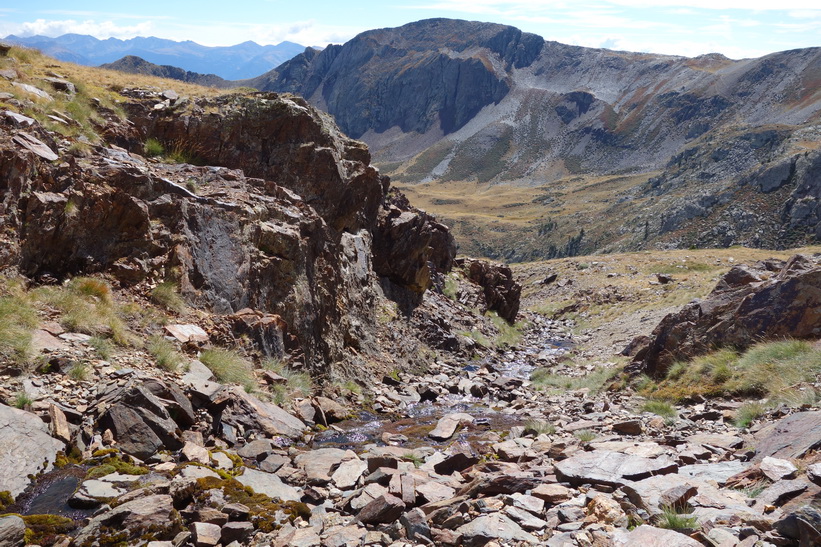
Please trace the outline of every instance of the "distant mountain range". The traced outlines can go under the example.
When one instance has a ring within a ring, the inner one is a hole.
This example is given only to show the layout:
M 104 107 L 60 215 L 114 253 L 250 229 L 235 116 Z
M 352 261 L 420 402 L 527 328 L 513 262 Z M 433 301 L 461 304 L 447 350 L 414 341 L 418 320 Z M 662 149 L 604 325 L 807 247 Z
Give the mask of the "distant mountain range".
M 291 42 L 263 46 L 251 41 L 224 47 L 208 47 L 189 41 L 181 42 L 153 37 L 140 37 L 124 40 L 113 38 L 102 40 L 87 35 L 67 34 L 55 38 L 40 36 L 23 37 L 12 35 L 5 37 L 3 41 L 37 49 L 57 59 L 89 66 L 95 66 L 116 61 L 126 56 L 137 56 L 151 63 L 182 68 L 187 71 L 205 74 L 214 74 L 226 80 L 234 80 L 252 78 L 271 70 L 305 50 L 304 46 Z

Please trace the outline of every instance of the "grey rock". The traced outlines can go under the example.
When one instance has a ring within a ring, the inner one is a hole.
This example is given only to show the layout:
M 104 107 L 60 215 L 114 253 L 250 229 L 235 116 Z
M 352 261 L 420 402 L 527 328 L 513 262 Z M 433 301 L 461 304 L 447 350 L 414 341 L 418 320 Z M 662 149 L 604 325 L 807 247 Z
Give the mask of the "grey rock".
M 468 424 L 473 423 L 474 419 L 471 415 L 464 413 L 451 413 L 440 418 L 435 428 L 427 435 L 432 439 L 439 441 L 445 441 L 451 438 L 459 427 L 464 424 Z
M 48 161 L 52 161 L 57 160 L 59 156 L 47 145 L 30 134 L 20 131 L 18 134 L 12 137 L 12 141 L 22 147 L 30 151 L 40 157 Z
M 614 423 L 612 427 L 614 432 L 620 433 L 626 435 L 639 435 L 643 433 L 643 423 L 639 420 L 628 420 Z
M 254 531 L 254 525 L 250 522 L 229 522 L 222 527 L 220 540 L 223 545 L 227 545 L 232 542 L 236 542 L 245 545 L 253 533 Z
M 783 505 L 793 498 L 807 490 L 810 485 L 805 480 L 780 480 L 769 486 L 756 497 L 756 501 L 754 508 L 761 510 L 766 506 L 770 505 L 779 506 Z
M 570 499 L 573 495 L 571 490 L 566 487 L 559 484 L 551 483 L 545 483 L 539 485 L 532 490 L 532 495 L 541 499 L 550 504 L 556 504 Z
M 190 529 L 191 535 L 191 540 L 196 547 L 212 547 L 220 543 L 221 529 L 218 525 L 209 523 L 199 522 L 191 523 Z
M 540 540 L 534 536 L 524 531 L 520 526 L 505 515 L 500 513 L 494 513 L 487 515 L 482 515 L 468 523 L 457 528 L 456 532 L 462 534 L 464 547 L 480 547 L 493 540 L 524 542 L 530 544 L 539 544 Z
M 390 494 L 383 494 L 372 501 L 362 508 L 357 516 L 357 520 L 365 524 L 389 523 L 397 520 L 403 513 L 405 509 L 405 503 L 399 498 Z
M 336 487 L 342 490 L 346 490 L 355 487 L 363 473 L 367 470 L 367 463 L 357 458 L 355 458 L 341 463 L 331 477 L 332 481 Z
M 401 525 L 405 528 L 407 538 L 413 541 L 423 541 L 423 538 L 431 541 L 431 530 L 424 512 L 419 508 L 414 508 L 401 516 L 399 520 Z
M 22 547 L 25 543 L 26 524 L 21 517 L 14 515 L 0 516 L 0 547 Z
M 180 531 L 180 524 L 175 514 L 171 496 L 167 495 L 149 495 L 124 503 L 109 511 L 94 517 L 79 533 L 74 540 L 77 545 L 93 544 L 103 536 L 103 527 L 114 528 L 127 533 L 126 541 L 136 539 L 149 532 L 158 540 L 171 539 Z
M 696 477 L 705 480 L 713 480 L 720 484 L 722 484 L 734 475 L 742 472 L 749 468 L 751 464 L 732 459 L 731 461 L 689 465 L 680 467 L 677 474 L 692 477 Z
M 235 427 L 240 426 L 247 430 L 255 429 L 262 432 L 271 437 L 282 435 L 295 438 L 300 436 L 305 429 L 305 424 L 297 418 L 276 405 L 264 402 L 246 392 L 240 386 L 224 386 L 211 397 L 212 404 L 223 408 L 220 421 Z
M 68 503 L 71 507 L 82 508 L 96 507 L 106 502 L 110 499 L 115 498 L 125 493 L 125 489 L 115 487 L 111 482 L 99 480 L 85 480 L 80 486 L 74 494 L 69 498 Z
M 665 457 L 651 459 L 603 450 L 593 450 L 595 451 L 578 453 L 564 460 L 557 462 L 555 466 L 556 474 L 560 481 L 565 481 L 575 485 L 586 483 L 594 483 L 615 486 L 619 486 L 628 481 L 640 480 L 655 475 L 663 475 L 675 472 L 678 467 L 675 463 Z
M 0 475 L 0 491 L 8 490 L 15 497 L 22 493 L 29 484 L 28 476 L 51 470 L 58 451 L 65 449 L 65 444 L 50 436 L 48 425 L 34 414 L 0 404 L 0 467 L 3 471 Z
M 299 490 L 291 486 L 284 484 L 277 475 L 252 469 L 246 468 L 242 475 L 235 477 L 240 483 L 253 489 L 255 492 L 265 494 L 272 498 L 280 499 L 284 501 L 299 501 L 301 497 Z
M 782 479 L 789 479 L 794 477 L 798 470 L 796 466 L 787 460 L 780 459 L 767 456 L 762 459 L 760 463 L 760 468 L 766 477 L 775 482 Z
M 504 511 L 506 515 L 510 517 L 520 525 L 524 529 L 530 531 L 536 531 L 545 529 L 548 525 L 547 521 L 537 517 L 530 512 L 514 506 L 507 506 Z
M 790 460 L 800 458 L 811 450 L 821 448 L 821 411 L 808 411 L 806 412 L 798 412 L 782 419 L 775 423 L 763 428 L 756 433 L 756 453 L 752 461 L 761 461 L 767 456 Z
M 321 485 L 326 484 L 331 481 L 331 476 L 334 470 L 344 461 L 358 458 L 354 452 L 335 448 L 321 448 L 319 449 L 303 452 L 294 458 L 294 463 L 305 471 L 307 478 L 308 484 L 317 485 Z
M 649 547 L 702 547 L 701 543 L 685 535 L 675 531 L 657 528 L 647 525 L 642 525 L 629 532 L 622 530 L 617 530 L 613 537 L 614 545 L 628 547 L 636 546 Z

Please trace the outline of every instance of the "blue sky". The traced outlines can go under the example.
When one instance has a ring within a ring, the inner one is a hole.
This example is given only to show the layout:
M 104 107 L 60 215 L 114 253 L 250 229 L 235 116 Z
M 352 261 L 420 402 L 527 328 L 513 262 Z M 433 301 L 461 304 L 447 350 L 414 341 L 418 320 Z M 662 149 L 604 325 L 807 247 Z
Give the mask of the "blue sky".
M 18 0 L 0 0 L 0 36 L 41 34 L 55 36 L 71 32 L 94 35 L 99 38 L 127 38 L 150 35 L 177 40 L 192 40 L 205 45 L 230 45 L 249 40 L 268 45 L 287 40 L 306 45 L 320 45 L 344 42 L 363 30 L 395 26 L 430 17 L 449 17 L 509 24 L 559 42 L 592 47 L 693 56 L 710 52 L 719 52 L 733 58 L 752 57 L 782 50 L 821 45 L 821 11 L 816 0 L 786 0 L 762 2 L 757 0 L 412 0 L 389 1 L 263 0 L 206 0 L 198 2 L 142 0 L 126 3 L 99 1 L 32 0 L 23 8 Z

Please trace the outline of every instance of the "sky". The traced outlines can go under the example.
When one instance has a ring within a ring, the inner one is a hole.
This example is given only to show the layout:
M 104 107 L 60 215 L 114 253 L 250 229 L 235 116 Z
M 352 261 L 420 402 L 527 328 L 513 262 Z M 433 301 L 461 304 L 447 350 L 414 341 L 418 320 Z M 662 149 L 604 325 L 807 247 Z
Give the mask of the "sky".
M 0 0 L 0 37 L 12 34 L 57 36 L 67 33 L 89 34 L 98 38 L 149 36 L 178 40 L 191 40 L 207 46 L 231 45 L 250 40 L 263 44 L 276 44 L 286 40 L 311 47 L 344 42 L 365 30 L 395 26 L 432 17 L 456 18 L 512 25 L 550 40 L 581 46 L 691 56 L 717 52 L 734 59 L 760 56 L 776 51 L 821 45 L 821 9 L 818 0 L 585 0 L 335 0 L 253 0 L 205 0 L 194 2 L 183 0 L 116 2 L 109 0 L 31 0 L 22 8 L 19 0 Z

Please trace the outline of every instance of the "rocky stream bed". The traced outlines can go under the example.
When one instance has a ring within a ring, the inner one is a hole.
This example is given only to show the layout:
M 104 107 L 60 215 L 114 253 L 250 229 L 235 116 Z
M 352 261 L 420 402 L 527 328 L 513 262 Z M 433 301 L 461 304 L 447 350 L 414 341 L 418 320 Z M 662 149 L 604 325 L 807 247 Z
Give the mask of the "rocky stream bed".
M 30 412 L 0 406 L 2 466 L 11 470 L 0 486 L 17 497 L 0 520 L 0 545 L 135 545 L 268 545 L 311 546 L 376 545 L 637 545 L 692 546 L 815 545 L 818 541 L 821 466 L 814 455 L 820 442 L 821 410 L 778 408 L 750 430 L 740 430 L 729 423 L 739 403 L 712 400 L 679 408 L 675 420 L 638 411 L 642 400 L 629 392 L 535 391 L 529 379 L 533 368 L 546 366 L 556 373 L 581 374 L 562 359 L 573 338 L 562 324 L 537 317 L 516 349 L 493 352 L 478 360 L 436 360 L 424 374 L 393 373 L 374 383 L 366 405 L 322 397 L 299 399 L 282 408 L 235 387 L 214 383 L 209 371 L 193 360 L 188 372 L 177 374 L 101 362 L 87 381 L 75 381 L 56 370 L 23 380 L 35 398 Z M 85 337 L 63 332 L 60 339 L 70 355 L 87 352 Z M 670 514 L 682 517 L 679 530 L 664 529 Z M 26 475 L 43 471 L 29 487 Z M 31 517 L 45 512 L 62 518 Z

